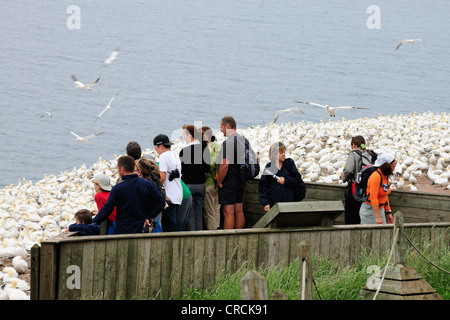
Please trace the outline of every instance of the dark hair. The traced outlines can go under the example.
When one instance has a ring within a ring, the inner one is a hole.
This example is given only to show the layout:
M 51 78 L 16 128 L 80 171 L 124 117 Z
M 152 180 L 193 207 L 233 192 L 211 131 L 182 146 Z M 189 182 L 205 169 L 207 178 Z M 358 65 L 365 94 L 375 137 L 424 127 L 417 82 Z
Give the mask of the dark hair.
M 211 128 L 207 126 L 204 126 L 200 129 L 204 140 L 213 142 L 217 139 L 216 138 Z
M 190 125 L 184 124 L 182 128 L 188 132 L 195 140 L 201 140 L 201 137 L 197 129 L 194 125 Z
M 118 167 L 122 167 L 124 168 L 126 172 L 130 173 L 134 172 L 135 164 L 135 160 L 131 157 L 126 155 L 124 156 L 119 157 L 117 165 Z
M 355 144 L 356 146 L 361 148 L 364 149 L 365 149 L 365 142 L 366 144 L 364 137 L 363 137 L 359 135 L 358 136 L 352 137 L 351 140 L 351 145 Z M 364 147 L 360 146 L 363 145 L 364 145 Z
M 141 171 L 142 177 L 148 180 L 151 180 L 151 176 L 150 173 L 153 172 L 159 177 L 160 172 L 158 166 L 156 162 L 152 160 L 144 158 L 143 158 L 138 161 L 137 166 L 140 171 Z
M 379 168 L 382 173 L 387 177 L 389 177 L 394 174 L 393 173 L 394 169 L 392 168 L 391 163 L 383 163 Z
M 236 126 L 236 122 L 234 118 L 230 116 L 226 116 L 222 118 L 221 123 L 224 127 L 227 124 L 229 124 L 231 129 L 236 129 L 237 125 Z
M 132 157 L 134 160 L 138 160 L 142 155 L 142 151 L 140 146 L 138 142 L 134 141 L 132 141 L 128 143 L 126 147 L 126 151 L 127 155 Z
M 81 209 L 74 214 L 75 219 L 86 224 L 91 224 L 92 222 L 92 212 L 86 209 Z

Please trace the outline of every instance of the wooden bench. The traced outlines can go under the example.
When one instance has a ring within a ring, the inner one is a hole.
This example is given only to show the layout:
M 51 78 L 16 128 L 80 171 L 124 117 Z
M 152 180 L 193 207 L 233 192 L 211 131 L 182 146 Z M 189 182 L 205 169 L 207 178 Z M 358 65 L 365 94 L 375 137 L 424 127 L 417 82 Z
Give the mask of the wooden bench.
M 281 202 L 274 205 L 252 228 L 265 228 L 269 226 L 271 228 L 293 227 L 312 226 L 332 226 L 333 222 L 339 215 L 345 211 L 344 206 L 342 201 L 304 201 L 302 202 Z

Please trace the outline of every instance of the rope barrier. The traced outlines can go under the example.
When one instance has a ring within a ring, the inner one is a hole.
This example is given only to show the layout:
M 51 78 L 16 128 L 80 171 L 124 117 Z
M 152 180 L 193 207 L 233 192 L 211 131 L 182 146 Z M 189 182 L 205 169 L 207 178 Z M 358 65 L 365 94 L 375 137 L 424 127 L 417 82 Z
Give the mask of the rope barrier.
M 383 275 L 381 279 L 380 283 L 373 298 L 375 301 L 381 288 L 382 283 L 384 280 L 387 270 L 388 267 L 392 258 L 399 233 L 399 229 L 400 231 L 399 227 L 396 231 L 396 232 L 393 243 L 391 249 L 390 255 L 389 256 L 388 261 L 385 268 L 384 269 Z
M 425 257 L 425 255 L 421 252 L 420 251 L 413 243 L 408 236 L 404 233 L 403 234 L 405 237 L 413 247 L 422 257 L 425 260 L 433 266 L 439 270 L 445 273 L 450 274 L 450 272 L 446 270 L 443 269 L 435 264 Z

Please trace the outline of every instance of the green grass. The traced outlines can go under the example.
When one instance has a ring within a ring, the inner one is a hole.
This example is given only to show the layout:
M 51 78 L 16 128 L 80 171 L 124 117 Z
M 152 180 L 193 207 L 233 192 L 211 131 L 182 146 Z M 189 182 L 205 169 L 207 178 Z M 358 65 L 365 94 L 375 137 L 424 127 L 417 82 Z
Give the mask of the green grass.
M 313 268 L 313 275 L 319 292 L 323 300 L 361 300 L 360 291 L 364 286 L 371 273 L 366 272 L 370 266 L 379 266 L 382 270 L 387 262 L 389 253 L 379 256 L 365 251 L 360 256 L 356 263 L 350 266 L 337 266 L 333 261 L 320 259 L 314 257 L 312 262 Z M 244 264 L 236 273 L 225 272 L 217 277 L 215 285 L 207 290 L 188 289 L 181 299 L 192 300 L 241 300 L 240 281 L 250 269 L 250 264 Z M 255 270 L 266 278 L 269 298 L 274 290 L 281 289 L 287 294 L 289 300 L 300 300 L 299 277 L 299 262 L 297 260 L 287 266 L 279 266 Z M 450 275 L 439 270 L 427 262 L 412 248 L 408 250 L 405 265 L 413 267 L 445 300 L 450 300 Z M 448 248 L 448 244 L 442 243 L 441 248 L 430 250 L 430 245 L 423 245 L 421 250 L 426 257 L 444 270 L 450 271 L 450 252 Z M 314 289 L 314 300 L 320 300 L 319 296 Z

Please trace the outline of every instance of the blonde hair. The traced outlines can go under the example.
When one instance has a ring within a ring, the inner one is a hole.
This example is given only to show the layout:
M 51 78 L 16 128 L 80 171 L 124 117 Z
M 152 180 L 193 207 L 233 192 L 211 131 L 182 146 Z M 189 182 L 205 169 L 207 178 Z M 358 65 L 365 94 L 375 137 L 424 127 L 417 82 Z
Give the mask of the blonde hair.
M 271 159 L 277 155 L 280 151 L 284 151 L 286 150 L 286 146 L 281 142 L 276 142 L 272 144 L 269 151 L 269 156 Z

